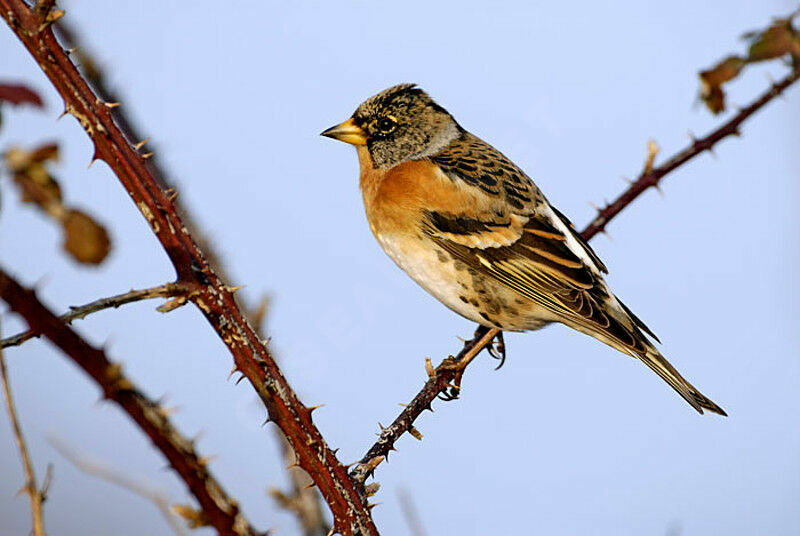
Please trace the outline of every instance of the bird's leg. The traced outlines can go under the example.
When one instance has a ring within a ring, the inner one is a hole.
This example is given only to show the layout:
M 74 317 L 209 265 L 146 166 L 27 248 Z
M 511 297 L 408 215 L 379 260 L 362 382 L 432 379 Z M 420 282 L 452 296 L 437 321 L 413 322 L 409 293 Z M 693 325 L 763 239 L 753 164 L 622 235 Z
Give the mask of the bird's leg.
M 505 351 L 501 330 L 494 328 L 490 328 L 480 325 L 476 330 L 473 338 L 465 343 L 464 347 L 458 355 L 454 357 L 450 357 L 442 362 L 436 370 L 450 370 L 455 372 L 452 384 L 444 391 L 438 397 L 443 400 L 452 400 L 458 398 L 461 383 L 465 369 L 474 358 L 479 354 L 481 350 L 488 347 L 493 356 L 491 345 L 496 338 L 498 339 L 497 350 L 497 355 L 504 359 Z

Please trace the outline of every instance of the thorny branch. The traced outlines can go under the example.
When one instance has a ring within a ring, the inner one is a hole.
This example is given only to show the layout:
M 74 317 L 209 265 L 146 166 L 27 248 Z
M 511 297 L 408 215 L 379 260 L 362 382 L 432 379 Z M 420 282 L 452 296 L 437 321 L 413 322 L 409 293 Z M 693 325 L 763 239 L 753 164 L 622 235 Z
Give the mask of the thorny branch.
M 93 91 L 72 63 L 52 32 L 53 12 L 44 20 L 21 0 L 0 0 L 0 14 L 24 45 L 64 100 L 66 112 L 76 117 L 93 142 L 95 149 L 94 159 L 101 159 L 109 165 L 144 216 L 172 262 L 180 282 L 189 286 L 193 303 L 198 306 L 233 355 L 235 367 L 247 377 L 267 409 L 270 419 L 279 426 L 294 450 L 299 464 L 313 479 L 331 509 L 334 519 L 334 533 L 377 535 L 369 506 L 312 421 L 312 410 L 301 402 L 285 378 L 264 342 L 259 339 L 236 302 L 231 288 L 226 285 L 208 261 L 176 209 L 173 197 L 161 186 L 146 162 L 148 156 L 139 153 L 114 121 L 110 111 L 118 103 L 106 103 Z
M 604 230 L 609 221 L 617 215 L 648 188 L 657 187 L 662 178 L 669 173 L 705 151 L 711 151 L 715 145 L 726 137 L 740 135 L 740 126 L 753 114 L 769 102 L 780 95 L 790 86 L 800 78 L 800 69 L 797 69 L 778 82 L 772 84 L 770 88 L 750 104 L 742 108 L 728 121 L 702 138 L 692 139 L 690 144 L 660 165 L 643 171 L 631 185 L 613 201 L 598 211 L 597 215 L 581 233 L 584 239 L 588 240 Z
M 657 187 L 662 178 L 690 160 L 706 151 L 711 151 L 716 144 L 728 136 L 740 135 L 740 126 L 753 114 L 779 95 L 800 78 L 800 69 L 795 69 L 792 73 L 773 85 L 750 104 L 744 107 L 728 121 L 702 138 L 692 140 L 689 145 L 658 166 L 652 166 L 657 148 L 653 145 L 648 146 L 648 157 L 642 173 L 617 199 L 598 211 L 597 215 L 580 234 L 587 241 L 604 230 L 609 221 L 649 188 Z M 446 359 L 433 372 L 421 390 L 393 422 L 390 426 L 382 428 L 380 436 L 351 472 L 351 476 L 361 487 L 382 460 L 386 458 L 396 442 L 404 433 L 409 432 L 416 436 L 419 434 L 412 425 L 424 410 L 432 410 L 431 404 L 436 397 L 446 390 L 456 376 L 453 365 L 463 369 L 474 357 L 500 334 L 499 330 L 479 327 L 473 339 L 466 341 L 458 355 Z
M 2 378 L 3 390 L 8 413 L 14 436 L 20 456 L 25 476 L 24 491 L 29 497 L 32 519 L 32 532 L 34 536 L 45 536 L 43 510 L 43 504 L 45 500 L 48 478 L 45 479 L 45 483 L 42 488 L 38 487 L 33 467 L 15 407 L 11 389 L 4 355 L 0 348 L 0 374 Z M 50 471 L 48 467 L 48 477 Z
M 69 312 L 59 316 L 59 319 L 68 324 L 77 319 L 82 319 L 90 314 L 111 308 L 117 308 L 123 305 L 147 299 L 180 296 L 186 294 L 186 288 L 176 283 L 169 283 L 145 289 L 134 290 L 121 294 L 96 300 L 81 306 L 71 306 Z M 0 349 L 20 345 L 30 339 L 41 335 L 32 330 L 28 330 L 0 340 Z
M 289 496 L 276 489 L 270 490 L 270 494 L 285 507 L 293 512 L 307 536 L 325 536 L 330 529 L 325 519 L 318 491 L 308 485 L 312 481 L 304 470 L 296 466 L 287 467 L 292 487 Z M 80 40 L 78 35 L 64 19 L 60 19 L 54 26 L 57 35 L 64 44 L 79 69 L 104 102 L 116 103 L 121 100 L 119 94 L 107 82 L 107 78 L 102 67 Z M 190 212 L 181 205 L 179 196 L 175 195 L 172 199 L 177 211 L 181 216 L 185 226 L 195 238 L 209 263 L 223 280 L 231 280 L 222 258 L 215 249 L 213 241 L 207 239 L 195 223 Z M 136 143 L 137 149 L 143 148 L 148 141 L 141 133 L 127 113 L 125 106 L 114 106 L 111 112 L 115 122 L 129 140 L 143 140 Z M 157 153 L 145 152 L 149 156 L 146 163 L 158 183 L 166 190 L 175 192 L 175 187 L 161 164 Z M 267 338 L 259 329 L 267 311 L 268 300 L 263 299 L 257 307 L 244 311 L 247 319 L 255 328 L 260 338 Z M 294 452 L 280 429 L 276 428 L 276 435 L 286 464 L 294 464 Z M 235 297 L 240 299 L 240 293 L 236 293 Z
M 195 523 L 213 525 L 220 534 L 235 536 L 254 536 L 261 535 L 248 522 L 241 513 L 235 500 L 229 497 L 207 468 L 207 461 L 196 454 L 193 442 L 181 435 L 168 418 L 167 412 L 155 402 L 146 397 L 123 373 L 120 364 L 110 362 L 104 352 L 90 345 L 66 324 L 41 304 L 33 292 L 24 288 L 0 268 L 0 296 L 12 310 L 24 318 L 32 330 L 42 334 L 58 347 L 89 375 L 102 389 L 104 398 L 116 402 L 148 436 L 156 447 L 161 451 L 195 497 L 203 510 L 196 515 Z

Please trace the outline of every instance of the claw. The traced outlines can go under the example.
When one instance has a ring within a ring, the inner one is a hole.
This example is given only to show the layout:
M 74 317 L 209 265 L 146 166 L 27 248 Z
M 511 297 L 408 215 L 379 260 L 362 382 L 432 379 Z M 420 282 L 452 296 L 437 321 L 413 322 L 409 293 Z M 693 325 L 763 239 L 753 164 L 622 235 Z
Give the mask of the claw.
M 495 370 L 498 370 L 504 365 L 506 357 L 506 348 L 503 337 L 503 333 L 501 330 L 498 334 L 487 349 L 492 358 L 500 361 Z

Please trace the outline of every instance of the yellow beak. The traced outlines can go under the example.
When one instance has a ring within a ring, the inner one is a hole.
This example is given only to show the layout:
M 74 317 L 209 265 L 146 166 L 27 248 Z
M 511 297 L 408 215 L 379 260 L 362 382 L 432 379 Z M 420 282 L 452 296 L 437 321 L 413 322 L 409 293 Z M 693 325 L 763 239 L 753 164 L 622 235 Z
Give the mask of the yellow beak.
M 352 118 L 346 121 L 328 129 L 322 132 L 321 135 L 354 145 L 365 145 L 367 141 L 367 136 L 363 129 L 356 125 Z

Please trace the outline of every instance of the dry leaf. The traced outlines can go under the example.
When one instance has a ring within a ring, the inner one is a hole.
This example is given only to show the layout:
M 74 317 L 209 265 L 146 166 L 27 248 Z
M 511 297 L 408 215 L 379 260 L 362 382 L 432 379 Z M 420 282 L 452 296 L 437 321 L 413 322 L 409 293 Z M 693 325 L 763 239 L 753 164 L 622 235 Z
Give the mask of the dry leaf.
M 0 101 L 8 102 L 15 105 L 28 104 L 41 108 L 43 107 L 43 102 L 40 96 L 35 92 L 24 85 L 0 83 Z
M 61 190 L 57 180 L 48 172 L 46 164 L 59 158 L 59 152 L 57 144 L 45 144 L 32 151 L 28 151 L 14 147 L 5 152 L 5 164 L 21 192 L 23 202 L 34 204 L 55 220 L 62 224 L 64 237 L 63 247 L 77 262 L 92 264 L 98 264 L 106 258 L 110 250 L 110 240 L 107 231 L 89 215 L 81 211 L 72 209 L 64 204 Z
M 64 238 L 63 248 L 79 262 L 94 264 L 99 264 L 106 258 L 110 250 L 110 239 L 105 229 L 86 214 L 78 210 L 69 210 L 63 220 Z
M 722 88 L 722 84 L 731 80 L 738 75 L 746 63 L 745 59 L 735 56 L 730 56 L 722 61 L 712 68 L 699 73 L 701 84 L 700 97 L 712 113 L 718 114 L 725 110 L 725 95 Z
M 752 37 L 748 52 L 748 60 L 752 62 L 761 61 L 778 58 L 787 54 L 791 54 L 795 57 L 800 57 L 800 38 L 797 31 L 794 28 L 790 19 L 782 19 L 776 21 L 766 30 L 756 34 Z

